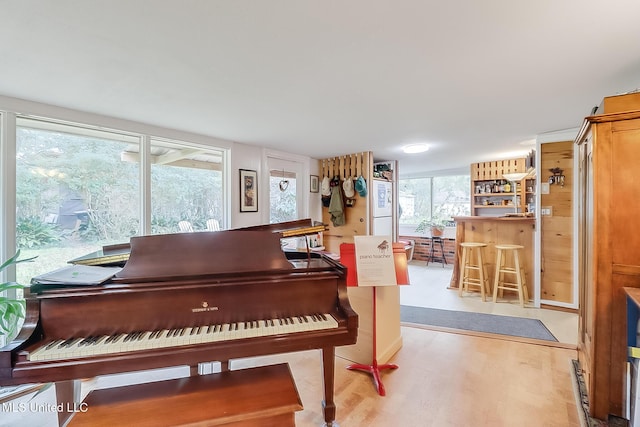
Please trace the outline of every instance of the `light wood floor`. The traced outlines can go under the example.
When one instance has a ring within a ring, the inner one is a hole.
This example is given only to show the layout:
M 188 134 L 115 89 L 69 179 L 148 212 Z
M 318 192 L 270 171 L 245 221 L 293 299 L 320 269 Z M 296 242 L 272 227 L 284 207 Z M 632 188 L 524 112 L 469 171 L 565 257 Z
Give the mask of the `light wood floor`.
M 570 361 L 576 358 L 575 350 L 436 331 L 402 326 L 403 346 L 391 361 L 400 367 L 396 370 L 383 371 L 382 379 L 388 395 L 381 397 L 376 392 L 369 374 L 345 369 L 350 362 L 341 358 L 336 359 L 335 399 L 337 407 L 337 422 L 342 427 L 383 427 L 393 426 L 410 427 L 451 426 L 532 427 L 549 426 L 580 427 L 571 378 Z M 296 414 L 297 427 L 316 427 L 323 424 L 322 405 L 321 355 L 319 349 L 302 352 L 233 361 L 231 369 L 286 362 L 290 365 L 305 410 Z M 158 380 L 188 375 L 188 367 L 181 370 L 165 370 L 100 378 L 96 381 L 84 383 L 86 388 L 122 385 L 133 382 Z M 13 426 L 22 425 L 50 427 L 57 426 L 55 413 L 18 412 L 0 414 L 0 426 Z M 21 399 L 29 404 L 55 403 L 53 389 L 35 397 L 27 395 Z
M 391 361 L 400 367 L 396 370 L 383 371 L 382 379 L 388 394 L 383 397 L 378 395 L 368 374 L 344 369 L 350 362 L 337 357 L 335 398 L 337 407 L 337 421 L 341 427 L 412 426 L 489 426 L 493 427 L 506 426 L 556 426 L 571 427 L 580 425 L 571 378 L 571 359 L 578 357 L 574 350 L 434 331 L 411 327 L 401 327 L 404 345 Z M 320 426 L 323 420 L 321 406 L 320 351 L 307 352 L 261 358 L 258 363 L 272 363 L 287 361 L 290 365 L 305 409 L 296 415 L 297 427 Z M 236 367 L 251 366 L 259 360 L 237 362 Z

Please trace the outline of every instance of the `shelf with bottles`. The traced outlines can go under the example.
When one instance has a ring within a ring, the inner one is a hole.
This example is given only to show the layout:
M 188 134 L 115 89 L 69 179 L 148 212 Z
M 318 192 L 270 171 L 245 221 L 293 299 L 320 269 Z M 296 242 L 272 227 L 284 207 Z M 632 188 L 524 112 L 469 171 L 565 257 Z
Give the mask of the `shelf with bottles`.
M 507 208 L 514 209 L 514 193 L 504 193 L 502 194 L 492 194 L 476 195 L 480 197 L 475 198 L 473 205 L 474 208 Z M 521 198 L 518 194 L 516 197 L 515 205 L 520 206 Z
M 523 191 L 523 182 L 513 182 L 503 179 L 497 179 L 493 180 L 478 180 L 472 182 L 472 188 L 473 192 L 472 201 L 472 215 L 481 215 L 484 209 L 489 209 L 485 213 L 492 212 L 491 215 L 498 216 L 515 211 L 522 213 L 527 212 L 527 203 L 531 203 L 525 190 Z M 527 184 L 524 184 L 524 190 L 528 188 Z
M 502 179 L 500 180 L 493 180 L 473 181 L 474 196 L 502 195 L 515 195 L 512 187 L 512 183 L 506 180 Z

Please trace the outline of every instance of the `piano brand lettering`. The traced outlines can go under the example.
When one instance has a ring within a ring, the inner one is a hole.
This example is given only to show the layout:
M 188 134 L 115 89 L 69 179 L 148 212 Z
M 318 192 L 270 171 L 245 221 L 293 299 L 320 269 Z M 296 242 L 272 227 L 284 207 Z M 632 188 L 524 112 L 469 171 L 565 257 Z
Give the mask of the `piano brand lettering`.
M 20 412 L 24 413 L 28 412 L 33 413 L 54 413 L 65 412 L 70 413 L 87 412 L 89 409 L 88 404 L 84 402 L 76 403 L 71 402 L 55 404 L 49 403 L 27 402 L 22 402 L 18 403 L 14 402 L 2 402 L 2 412 L 8 413 L 11 412 Z
M 197 308 L 192 308 L 192 310 L 191 310 L 193 313 L 202 312 L 218 311 L 220 309 L 216 306 L 210 307 L 208 303 L 209 302 L 204 301 L 201 303 L 201 307 Z

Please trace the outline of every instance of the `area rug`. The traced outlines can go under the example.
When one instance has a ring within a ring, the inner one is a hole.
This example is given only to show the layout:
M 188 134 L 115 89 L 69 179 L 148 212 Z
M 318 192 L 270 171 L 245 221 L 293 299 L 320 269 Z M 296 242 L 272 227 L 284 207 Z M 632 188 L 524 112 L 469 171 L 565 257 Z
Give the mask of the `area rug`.
M 401 305 L 400 316 L 403 322 L 470 331 L 504 335 L 541 340 L 559 342 L 540 320 L 507 316 L 429 308 Z

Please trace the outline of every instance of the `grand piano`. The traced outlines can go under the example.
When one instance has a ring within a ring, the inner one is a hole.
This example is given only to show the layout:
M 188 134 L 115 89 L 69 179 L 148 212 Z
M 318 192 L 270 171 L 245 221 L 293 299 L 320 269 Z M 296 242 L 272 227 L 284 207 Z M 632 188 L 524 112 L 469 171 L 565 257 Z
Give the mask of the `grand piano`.
M 73 380 L 102 375 L 184 365 L 191 366 L 193 375 L 199 362 L 221 361 L 224 370 L 232 359 L 314 349 L 322 349 L 324 392 L 323 410 L 326 426 L 332 426 L 335 419 L 334 386 L 335 346 L 355 344 L 357 338 L 358 318 L 347 300 L 346 269 L 339 263 L 321 254 L 310 252 L 283 252 L 280 238 L 307 234 L 315 229 L 309 219 L 290 223 L 215 232 L 201 232 L 133 237 L 130 241 L 130 253 L 123 269 L 107 282 L 96 286 L 60 285 L 33 285 L 26 293 L 27 316 L 18 337 L 0 351 L 0 385 L 51 382 L 66 384 Z

